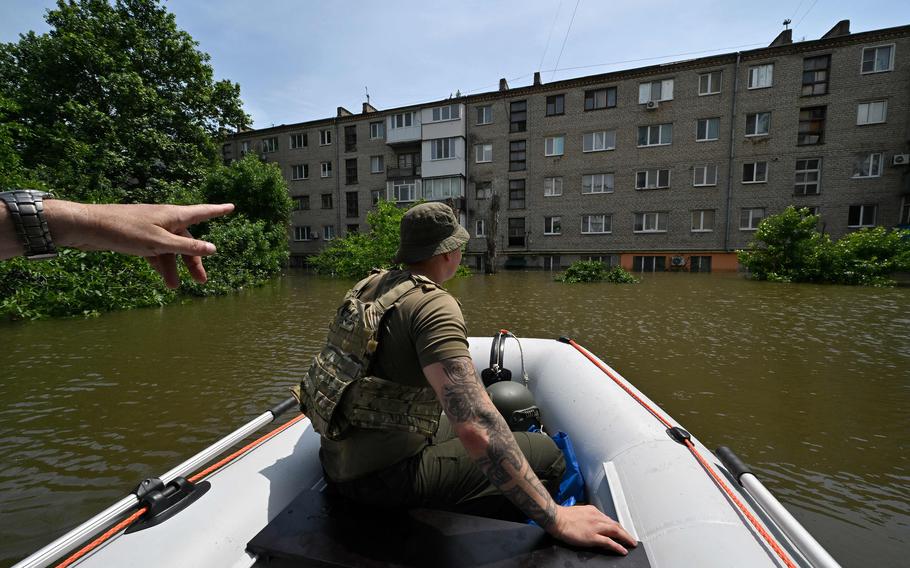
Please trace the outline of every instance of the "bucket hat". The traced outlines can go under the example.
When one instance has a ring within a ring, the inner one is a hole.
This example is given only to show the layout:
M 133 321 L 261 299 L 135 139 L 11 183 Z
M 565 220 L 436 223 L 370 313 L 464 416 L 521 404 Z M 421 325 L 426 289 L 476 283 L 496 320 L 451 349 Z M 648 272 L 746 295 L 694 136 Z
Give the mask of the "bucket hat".
M 392 262 L 409 264 L 422 261 L 436 255 L 454 251 L 466 243 L 470 234 L 459 224 L 451 207 L 441 201 L 417 205 L 406 212 L 400 223 L 400 245 Z

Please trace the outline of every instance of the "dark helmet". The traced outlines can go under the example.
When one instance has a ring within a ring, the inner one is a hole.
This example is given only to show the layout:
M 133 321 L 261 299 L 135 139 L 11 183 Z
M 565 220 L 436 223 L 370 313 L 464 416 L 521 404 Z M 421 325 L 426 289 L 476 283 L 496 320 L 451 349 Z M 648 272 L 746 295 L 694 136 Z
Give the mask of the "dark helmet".
M 540 411 L 530 390 L 518 382 L 508 381 L 499 381 L 488 387 L 487 391 L 492 401 L 504 418 L 512 431 L 527 431 L 532 425 L 540 427 Z

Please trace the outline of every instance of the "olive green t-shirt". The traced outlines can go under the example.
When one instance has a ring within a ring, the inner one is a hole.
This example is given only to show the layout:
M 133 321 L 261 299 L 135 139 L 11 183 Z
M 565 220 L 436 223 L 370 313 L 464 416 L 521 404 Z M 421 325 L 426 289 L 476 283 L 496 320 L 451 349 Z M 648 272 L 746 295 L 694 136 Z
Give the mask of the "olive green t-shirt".
M 411 386 L 429 386 L 421 368 L 430 364 L 454 357 L 470 357 L 465 323 L 459 304 L 450 293 L 441 288 L 421 286 L 406 295 L 384 318 L 378 336 L 379 347 L 374 357 L 371 375 Z M 338 482 L 352 480 L 394 464 L 421 451 L 427 444 L 426 438 L 420 434 L 406 432 L 373 430 L 356 428 L 343 440 L 333 441 L 323 438 L 321 455 L 323 466 L 330 479 Z M 363 301 L 371 301 L 412 275 L 408 271 L 393 270 L 376 277 L 365 286 L 361 296 Z

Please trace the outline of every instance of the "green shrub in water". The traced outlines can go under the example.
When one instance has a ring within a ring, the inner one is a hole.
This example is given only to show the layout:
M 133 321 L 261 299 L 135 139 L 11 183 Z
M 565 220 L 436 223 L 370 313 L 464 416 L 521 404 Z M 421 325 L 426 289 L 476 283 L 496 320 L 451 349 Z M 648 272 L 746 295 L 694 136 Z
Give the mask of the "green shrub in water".
M 576 261 L 567 268 L 565 272 L 556 275 L 555 280 L 568 283 L 596 282 L 625 283 L 638 283 L 639 281 L 630 273 L 621 267 L 608 268 L 603 262 L 597 261 Z

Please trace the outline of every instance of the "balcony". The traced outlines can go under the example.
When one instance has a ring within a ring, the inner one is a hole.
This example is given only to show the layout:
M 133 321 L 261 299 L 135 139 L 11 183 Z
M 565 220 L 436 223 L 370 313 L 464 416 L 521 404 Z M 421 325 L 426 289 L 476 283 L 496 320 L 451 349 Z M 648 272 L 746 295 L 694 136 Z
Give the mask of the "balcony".
M 421 168 L 420 164 L 415 166 L 405 167 L 399 167 L 387 166 L 387 179 L 393 179 L 417 177 L 421 177 Z

